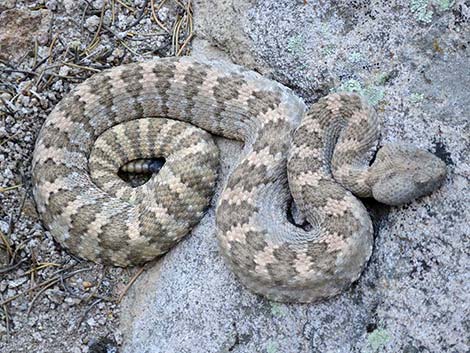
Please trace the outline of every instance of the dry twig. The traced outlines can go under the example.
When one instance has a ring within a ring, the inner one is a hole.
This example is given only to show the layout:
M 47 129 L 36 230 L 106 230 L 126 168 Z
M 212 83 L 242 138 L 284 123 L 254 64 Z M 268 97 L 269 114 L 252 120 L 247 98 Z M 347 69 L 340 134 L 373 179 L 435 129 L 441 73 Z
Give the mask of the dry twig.
M 170 33 L 170 30 L 158 19 L 158 15 L 157 14 L 160 9 L 166 1 L 167 0 L 162 0 L 156 7 L 154 4 L 154 0 L 151 0 L 151 8 L 152 18 L 158 26 L 164 30 L 165 32 Z
M 17 294 L 4 300 L 0 303 L 0 305 L 4 305 L 26 294 L 30 293 L 35 290 L 39 288 L 43 288 L 44 286 L 48 286 L 52 283 L 54 284 L 60 281 L 60 276 L 55 276 L 57 277 L 50 278 L 47 280 L 39 284 L 27 289 L 26 291 Z M 69 278 L 79 273 L 91 270 L 91 268 L 83 268 L 67 274 L 62 277 L 65 279 Z
M 145 268 L 145 266 L 142 266 L 131 279 L 124 289 L 122 293 L 119 296 L 117 300 L 118 305 L 122 300 L 130 288 L 140 275 L 144 272 Z

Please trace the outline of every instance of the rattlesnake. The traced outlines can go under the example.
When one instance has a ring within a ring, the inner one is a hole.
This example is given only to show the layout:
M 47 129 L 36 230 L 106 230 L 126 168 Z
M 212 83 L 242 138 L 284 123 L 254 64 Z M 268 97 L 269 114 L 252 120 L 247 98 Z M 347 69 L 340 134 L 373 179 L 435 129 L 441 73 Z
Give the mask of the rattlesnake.
M 373 197 L 384 203 L 395 205 L 429 193 L 440 185 L 446 174 L 445 164 L 432 154 L 410 147 L 387 144 L 375 154 L 379 131 L 377 118 L 373 112 L 356 94 L 331 94 L 321 99 L 307 111 L 304 103 L 287 88 L 254 72 L 232 64 L 185 57 L 163 59 L 120 66 L 98 73 L 79 85 L 51 111 L 38 137 L 32 163 L 33 191 L 38 210 L 46 226 L 57 241 L 75 254 L 96 262 L 125 266 L 146 262 L 168 251 L 199 221 L 208 206 L 217 177 L 218 151 L 209 133 L 245 142 L 243 153 L 237 165 L 233 168 L 216 207 L 217 234 L 221 252 L 227 263 L 243 284 L 253 291 L 276 301 L 309 302 L 336 295 L 358 278 L 371 254 L 373 241 L 371 220 L 364 206 L 352 193 L 361 197 Z M 133 188 L 116 175 L 119 168 L 133 159 L 164 157 L 166 161 L 161 170 L 144 185 Z M 289 222 L 287 216 L 291 196 L 312 228 L 301 227 Z M 370 158 L 376 159 L 369 168 Z

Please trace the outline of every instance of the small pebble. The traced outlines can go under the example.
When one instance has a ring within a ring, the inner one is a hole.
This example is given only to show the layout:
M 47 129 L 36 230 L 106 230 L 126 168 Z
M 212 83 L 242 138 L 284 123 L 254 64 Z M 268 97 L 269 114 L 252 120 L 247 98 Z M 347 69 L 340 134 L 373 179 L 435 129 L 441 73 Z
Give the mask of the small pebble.
M 85 21 L 85 28 L 92 32 L 96 31 L 98 27 L 100 22 L 100 18 L 98 16 L 94 15 L 90 17 Z
M 88 289 L 94 286 L 94 284 L 88 281 L 83 281 L 83 283 L 82 284 L 84 289 Z

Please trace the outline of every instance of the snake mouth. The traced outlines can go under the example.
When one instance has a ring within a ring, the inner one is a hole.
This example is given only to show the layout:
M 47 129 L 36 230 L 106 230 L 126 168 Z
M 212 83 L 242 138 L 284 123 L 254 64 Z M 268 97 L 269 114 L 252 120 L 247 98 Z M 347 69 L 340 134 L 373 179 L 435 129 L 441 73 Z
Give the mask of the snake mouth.
M 158 158 L 152 158 L 136 159 L 132 160 L 125 164 L 120 167 L 117 174 L 120 178 L 134 188 L 141 186 L 148 182 L 152 176 L 158 174 L 163 167 L 166 161 L 162 156 Z

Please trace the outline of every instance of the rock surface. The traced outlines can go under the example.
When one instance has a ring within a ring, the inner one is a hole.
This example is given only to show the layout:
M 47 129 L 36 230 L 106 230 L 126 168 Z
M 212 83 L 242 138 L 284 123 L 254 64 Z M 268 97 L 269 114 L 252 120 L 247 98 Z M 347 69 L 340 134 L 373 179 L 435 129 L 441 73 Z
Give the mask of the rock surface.
M 430 196 L 401 207 L 390 208 L 369 202 L 376 229 L 375 247 L 371 260 L 358 282 L 342 295 L 321 303 L 306 305 L 278 304 L 252 294 L 242 287 L 224 265 L 216 243 L 213 206 L 190 235 L 139 278 L 125 301 L 121 318 L 125 341 L 124 352 L 204 353 L 235 352 L 239 353 L 364 352 L 467 352 L 469 292 L 469 257 L 465 250 L 469 233 L 469 166 L 468 162 L 470 98 L 468 94 L 470 61 L 468 21 L 469 10 L 463 1 L 375 1 L 309 1 L 231 1 L 199 0 L 194 4 L 197 33 L 227 52 L 232 60 L 257 70 L 293 88 L 309 102 L 333 90 L 356 91 L 364 95 L 376 108 L 383 123 L 383 139 L 413 144 L 433 151 L 446 161 L 450 171 L 445 185 Z M 213 200 L 215 204 L 227 172 L 236 162 L 241 149 L 238 144 L 218 139 L 222 154 L 220 187 Z M 206 46 L 195 42 L 196 51 Z
M 28 51 L 32 51 L 33 44 L 35 40 L 42 44 L 48 42 L 47 31 L 50 25 L 51 17 L 47 10 L 30 11 L 26 11 L 15 9 L 12 9 L 0 12 L 0 59 L 6 60 L 19 61 L 24 56 L 28 54 Z M 6 2 L 3 6 L 13 7 L 14 3 L 10 2 Z

